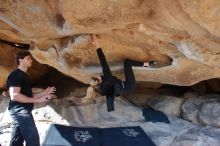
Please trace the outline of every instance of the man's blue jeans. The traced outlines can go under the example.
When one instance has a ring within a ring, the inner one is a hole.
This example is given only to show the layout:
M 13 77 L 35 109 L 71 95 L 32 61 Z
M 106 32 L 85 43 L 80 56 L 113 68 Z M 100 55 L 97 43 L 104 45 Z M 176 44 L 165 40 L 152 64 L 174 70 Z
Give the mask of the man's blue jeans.
M 17 111 L 10 110 L 10 114 L 14 122 L 13 124 L 12 135 L 10 143 L 10 146 L 23 146 L 24 141 L 26 142 L 26 146 L 40 146 L 39 137 L 39 135 L 35 124 L 34 119 L 31 112 L 26 110 L 20 110 L 19 112 Z

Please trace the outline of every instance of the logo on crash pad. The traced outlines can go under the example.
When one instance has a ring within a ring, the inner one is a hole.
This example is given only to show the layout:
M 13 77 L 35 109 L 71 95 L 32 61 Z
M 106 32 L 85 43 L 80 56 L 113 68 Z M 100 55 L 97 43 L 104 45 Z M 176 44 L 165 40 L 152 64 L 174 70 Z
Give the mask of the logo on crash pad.
M 90 139 L 92 139 L 93 138 L 89 132 L 90 131 L 74 131 L 74 137 L 76 141 L 85 143 L 86 142 Z
M 129 137 L 137 137 L 140 133 L 133 129 L 125 129 L 123 130 L 122 130 L 125 135 Z

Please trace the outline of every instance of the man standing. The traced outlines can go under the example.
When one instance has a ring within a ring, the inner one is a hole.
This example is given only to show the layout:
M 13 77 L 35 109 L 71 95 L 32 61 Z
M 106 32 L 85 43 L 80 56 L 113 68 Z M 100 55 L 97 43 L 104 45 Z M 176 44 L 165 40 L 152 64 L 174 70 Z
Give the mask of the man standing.
M 40 146 L 39 137 L 39 135 L 31 112 L 33 108 L 33 103 L 39 103 L 49 101 L 51 98 L 52 94 L 54 94 L 56 90 L 55 87 L 49 87 L 43 91 L 43 92 L 36 95 L 33 95 L 31 85 L 27 73 L 28 68 L 31 67 L 32 63 L 32 58 L 31 54 L 27 51 L 22 51 L 17 53 L 16 60 L 18 65 L 17 69 L 10 73 L 7 80 L 7 85 L 9 89 L 10 100 L 8 109 L 12 118 L 14 123 L 13 126 L 11 141 L 10 142 L 10 146 L 23 146 L 24 141 L 25 141 L 27 146 Z

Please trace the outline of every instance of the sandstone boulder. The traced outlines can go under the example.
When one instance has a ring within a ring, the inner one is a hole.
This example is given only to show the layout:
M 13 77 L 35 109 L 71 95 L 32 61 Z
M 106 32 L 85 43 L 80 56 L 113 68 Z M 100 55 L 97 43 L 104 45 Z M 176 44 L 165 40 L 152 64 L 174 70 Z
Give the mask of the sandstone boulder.
M 146 81 L 177 85 L 192 85 L 201 81 L 220 77 L 220 55 L 219 51 L 220 45 L 219 40 L 220 30 L 217 26 L 220 24 L 218 12 L 220 9 L 218 0 L 205 1 L 173 0 L 160 1 L 158 0 L 136 0 L 108 1 L 100 0 L 88 1 L 71 0 L 59 1 L 55 0 L 38 2 L 34 1 L 0 1 L 0 38 L 8 41 L 26 44 L 30 44 L 33 40 L 38 46 L 31 51 L 35 59 L 42 64 L 47 64 L 55 68 L 61 72 L 84 83 L 88 83 L 90 77 L 102 73 L 95 50 L 89 43 L 90 36 L 86 34 L 98 34 L 100 43 L 115 75 L 123 80 L 123 59 L 128 58 L 142 61 L 157 60 L 159 64 L 158 68 L 135 68 L 135 73 L 138 81 Z M 1 83 L 4 84 L 5 79 L 2 75 Z M 13 65 L 10 62 L 6 64 Z

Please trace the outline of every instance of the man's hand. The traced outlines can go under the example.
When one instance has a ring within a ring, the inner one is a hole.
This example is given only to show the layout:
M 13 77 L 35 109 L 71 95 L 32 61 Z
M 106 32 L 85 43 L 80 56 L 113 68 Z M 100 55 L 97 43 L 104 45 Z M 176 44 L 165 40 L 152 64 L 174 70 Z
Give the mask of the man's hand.
M 54 94 L 56 90 L 56 88 L 54 87 L 50 87 L 46 88 L 43 92 L 37 93 L 35 93 L 33 97 L 34 99 L 41 98 L 43 96 L 45 96 L 50 95 L 50 96 L 54 95 Z
M 39 103 L 45 102 L 49 101 L 52 97 L 51 95 L 44 95 L 46 96 L 42 96 L 36 99 L 36 102 Z
M 43 95 L 45 95 L 54 94 L 56 90 L 56 88 L 54 87 L 49 87 L 43 91 Z
M 92 34 L 91 37 L 91 42 L 90 40 L 91 44 L 93 44 L 96 48 L 100 48 L 100 46 L 96 35 L 94 34 Z

